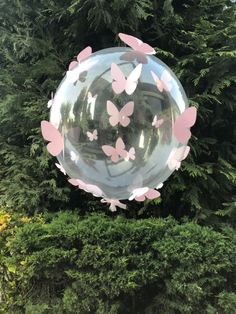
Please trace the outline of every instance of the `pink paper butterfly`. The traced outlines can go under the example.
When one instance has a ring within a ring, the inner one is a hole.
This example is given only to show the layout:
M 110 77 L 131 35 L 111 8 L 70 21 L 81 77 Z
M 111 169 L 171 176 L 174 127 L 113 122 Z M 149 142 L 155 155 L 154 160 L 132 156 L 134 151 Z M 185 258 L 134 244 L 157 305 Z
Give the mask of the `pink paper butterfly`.
M 144 188 L 137 188 L 132 191 L 132 195 L 129 198 L 129 200 L 131 200 L 135 199 L 137 201 L 144 201 L 146 199 L 152 199 L 156 198 L 160 196 L 160 192 L 155 190 L 156 189 L 151 189 L 147 187 L 142 187 Z
M 84 190 L 86 186 L 86 185 L 82 180 L 78 179 L 77 179 L 72 178 L 67 181 L 74 186 L 78 186 L 80 189 Z
M 124 158 L 127 162 L 130 158 L 132 160 L 135 160 L 135 148 L 133 147 L 132 146 L 128 152 L 126 152 L 126 157 Z
M 98 135 L 97 137 L 98 133 L 96 129 L 92 132 L 89 132 L 89 131 L 86 133 L 88 138 L 89 138 L 90 141 L 97 140 L 98 139 Z
M 116 142 L 115 148 L 111 146 L 107 145 L 103 145 L 102 148 L 103 152 L 108 156 L 111 157 L 112 162 L 117 163 L 119 159 L 119 157 L 121 157 L 125 158 L 127 155 L 127 153 L 125 149 L 125 145 L 121 137 L 119 137 Z
M 79 81 L 84 82 L 86 78 L 87 72 L 88 70 L 98 62 L 98 60 L 91 60 L 91 59 L 86 62 L 81 62 L 83 61 L 91 54 L 90 47 L 86 47 L 81 53 L 83 52 L 83 54 L 81 55 L 79 54 L 77 58 L 78 62 L 76 61 L 72 61 L 69 67 L 69 69 L 66 73 L 66 77 L 68 82 L 73 84 L 77 82 L 77 80 L 81 80 Z
M 63 166 L 59 163 L 55 163 L 56 167 L 65 175 L 66 175 L 66 172 Z
M 41 131 L 44 139 L 50 142 L 51 143 L 47 144 L 47 149 L 49 153 L 53 156 L 55 156 L 59 155 L 64 148 L 64 140 L 60 132 L 49 122 L 45 120 L 43 121 L 41 121 Z
M 133 36 L 121 33 L 118 34 L 118 35 L 122 41 L 132 48 L 134 50 L 140 52 L 144 54 L 149 54 L 147 55 L 155 54 L 155 50 L 149 45 L 145 43 L 144 43 L 139 39 Z
M 190 126 L 191 128 L 195 123 L 196 121 L 197 111 L 195 107 L 191 107 L 187 109 L 176 119 L 176 120 L 173 127 L 173 133 L 176 138 L 180 143 L 185 144 L 187 143 L 191 136 Z
M 72 70 L 67 71 L 66 76 L 68 82 L 72 83 L 76 83 L 77 80 L 84 81 L 86 77 L 88 68 L 88 65 L 85 63 L 80 65 L 76 68 Z
M 78 179 L 72 179 L 74 178 L 70 179 L 69 178 L 68 182 L 75 186 L 77 186 L 81 189 L 87 192 L 92 194 L 96 197 L 101 197 L 103 194 L 102 190 L 98 187 L 99 186 L 84 183 L 82 180 Z
M 98 95 L 97 94 L 93 96 L 92 97 L 92 93 L 90 92 L 88 92 L 87 99 L 87 103 L 93 106 L 93 104 L 94 106 Z
M 80 52 L 77 56 L 77 61 L 72 61 L 69 65 L 69 66 L 68 70 L 70 71 L 74 69 L 77 65 L 79 63 L 89 57 L 92 53 L 92 48 L 89 46 L 87 47 Z
M 134 107 L 134 102 L 132 101 L 129 102 L 119 111 L 116 106 L 112 102 L 108 100 L 107 103 L 107 111 L 110 116 L 109 121 L 112 126 L 116 126 L 119 123 L 124 127 L 128 126 L 129 122 L 130 124 L 130 120 L 129 115 L 130 117 L 133 113 Z
M 116 94 L 120 94 L 121 93 L 125 90 L 125 92 L 129 95 L 131 95 L 135 90 L 137 86 L 139 77 L 140 77 L 142 68 L 142 64 L 138 64 L 132 71 L 127 78 L 127 80 L 125 76 L 119 67 L 114 63 L 112 63 L 111 68 L 111 75 L 113 80 L 112 85 L 113 90 Z
M 171 91 L 172 87 L 172 82 L 171 84 L 172 78 L 170 74 L 167 70 L 164 70 L 162 73 L 161 78 L 159 78 L 152 70 L 151 73 L 153 78 L 156 84 L 159 91 L 162 92 L 163 92 L 164 89 L 167 92 Z
M 54 97 L 53 92 L 51 92 L 51 98 L 48 102 L 47 104 L 47 108 L 50 108 L 52 106 Z
M 102 203 L 106 203 L 110 204 L 109 209 L 113 212 L 117 210 L 116 207 L 116 206 L 123 209 L 126 209 L 126 205 L 122 203 L 117 199 L 113 199 L 105 198 L 101 200 Z
M 181 164 L 182 161 L 188 156 L 190 149 L 190 147 L 188 146 L 182 146 L 184 147 L 177 148 L 172 150 L 167 161 L 167 164 L 170 170 L 177 170 L 180 168 Z
M 164 120 L 165 119 L 157 119 L 157 117 L 155 114 L 152 124 L 152 126 L 155 126 L 155 128 L 158 128 L 163 124 Z

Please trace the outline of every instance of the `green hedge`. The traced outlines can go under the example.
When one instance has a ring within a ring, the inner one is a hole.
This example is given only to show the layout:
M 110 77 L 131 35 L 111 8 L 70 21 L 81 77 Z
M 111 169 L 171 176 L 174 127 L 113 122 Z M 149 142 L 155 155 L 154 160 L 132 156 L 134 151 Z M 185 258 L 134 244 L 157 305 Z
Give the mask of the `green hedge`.
M 233 285 L 235 281 L 233 277 L 236 263 L 236 239 L 234 231 L 227 227 L 219 233 L 208 227 L 203 227 L 191 222 L 179 223 L 172 218 L 163 219 L 129 220 L 122 217 L 110 218 L 97 214 L 84 218 L 79 217 L 76 213 L 64 212 L 53 216 L 43 215 L 29 218 L 16 214 L 10 215 L 2 212 L 0 223 L 0 244 L 1 248 L 0 259 L 0 292 L 2 313 L 56 313 L 74 313 L 123 313 L 156 313 L 160 314 L 183 313 L 236 313 L 236 296 Z

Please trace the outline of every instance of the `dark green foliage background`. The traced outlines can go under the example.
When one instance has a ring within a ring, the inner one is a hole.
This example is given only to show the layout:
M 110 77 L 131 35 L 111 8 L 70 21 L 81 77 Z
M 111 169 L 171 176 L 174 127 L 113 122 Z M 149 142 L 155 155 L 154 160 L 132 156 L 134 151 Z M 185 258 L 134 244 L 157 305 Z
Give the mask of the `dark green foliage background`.
M 62 213 L 46 216 L 39 216 L 27 223 L 22 223 L 19 215 L 14 215 L 11 224 L 19 227 L 15 230 L 4 231 L 2 250 L 0 261 L 6 267 L 5 274 L 8 280 L 0 279 L 5 302 L 2 309 L 7 309 L 11 313 L 24 313 L 23 308 L 28 313 L 53 313 L 57 314 L 96 313 L 148 314 L 153 313 L 217 313 L 226 314 L 235 313 L 236 303 L 236 294 L 234 293 L 236 257 L 236 239 L 234 231 L 230 228 L 225 227 L 218 233 L 207 227 L 202 227 L 192 222 L 184 223 L 180 225 L 172 218 L 165 219 L 161 218 L 141 220 L 127 219 L 121 216 L 115 219 L 96 214 L 91 215 L 85 219 L 72 212 L 67 211 Z
M 128 210 L 119 212 L 124 218 L 133 218 L 130 223 L 118 217 L 117 228 L 122 228 L 123 236 L 129 238 L 126 223 L 132 228 L 145 228 L 152 220 L 144 220 L 150 217 L 162 217 L 158 223 L 163 224 L 163 231 L 168 233 L 169 224 L 173 224 L 172 233 L 175 228 L 189 234 L 189 245 L 199 245 L 200 238 L 207 232 L 212 239 L 216 236 L 228 246 L 233 246 L 232 230 L 228 239 L 221 228 L 235 227 L 236 217 L 236 132 L 235 128 L 236 114 L 236 4 L 229 0 L 54 0 L 0 0 L 0 180 L 0 203 L 3 208 L 31 215 L 43 212 L 50 212 L 53 218 L 59 210 L 76 210 L 80 217 L 92 212 L 106 212 L 109 216 L 92 216 L 91 222 L 114 224 L 106 205 L 102 205 L 99 200 L 74 189 L 54 165 L 56 160 L 47 154 L 40 130 L 40 121 L 48 118 L 47 104 L 51 91 L 56 89 L 64 75 L 71 59 L 87 45 L 91 45 L 94 51 L 123 44 L 118 40 L 117 33 L 122 32 L 137 36 L 156 48 L 157 56 L 173 69 L 184 87 L 191 104 L 198 108 L 197 124 L 192 128 L 191 153 L 178 172 L 169 178 L 162 190 L 162 198 L 145 204 L 129 203 Z M 78 286 L 79 278 L 73 278 L 73 265 L 68 281 L 52 288 L 59 299 L 64 294 L 67 306 L 65 313 L 73 312 L 74 303 L 79 313 L 87 313 L 89 304 L 100 313 L 117 313 L 117 309 L 125 305 L 133 309 L 141 307 L 148 313 L 195 313 L 197 306 L 202 304 L 202 313 L 235 313 L 235 299 L 232 281 L 228 282 L 233 272 L 230 254 L 225 247 L 222 252 L 211 252 L 211 242 L 206 242 L 204 249 L 210 254 L 192 250 L 204 266 L 216 253 L 215 268 L 211 276 L 197 269 L 193 274 L 188 260 L 184 254 L 181 237 L 175 236 L 176 246 L 180 251 L 177 259 L 172 265 L 171 252 L 176 252 L 173 245 L 166 252 L 169 261 L 157 260 L 157 266 L 153 265 L 152 241 L 144 231 L 143 239 L 147 244 L 144 248 L 152 254 L 141 262 L 146 264 L 145 269 L 137 262 L 135 267 L 141 286 L 122 286 L 123 275 L 121 264 L 117 268 L 120 276 L 112 289 L 119 291 L 117 296 L 111 292 L 93 289 L 93 283 L 100 282 L 93 251 L 89 253 L 94 264 L 86 270 L 92 281 L 85 287 Z M 12 297 L 9 307 L 14 313 L 13 304 L 18 301 L 17 294 L 26 293 L 31 286 L 31 275 L 36 286 L 41 287 L 42 274 L 37 277 L 38 267 L 27 270 L 22 279 L 17 277 L 19 285 L 8 294 Z M 19 233 L 13 242 L 22 247 L 30 234 L 35 242 L 42 227 L 36 226 L 35 239 L 30 226 L 20 227 Z M 61 259 L 66 253 L 66 261 L 73 260 L 77 252 L 77 243 L 70 243 L 70 253 L 64 251 L 63 243 L 64 235 L 58 236 L 60 253 L 53 251 L 54 259 L 59 253 Z M 0 271 L 3 277 L 8 275 L 4 254 L 12 254 L 5 251 L 7 238 L 0 234 L 1 248 Z M 206 225 L 211 225 L 218 233 L 191 223 L 178 226 L 175 220 L 161 220 L 169 215 L 180 221 L 190 220 Z M 14 251 L 17 260 L 12 264 L 20 265 L 18 258 L 33 258 L 35 250 L 19 252 Z M 54 268 L 54 262 L 45 265 L 41 262 L 50 281 L 57 272 Z M 150 289 L 159 290 L 147 295 L 142 304 L 137 303 L 140 296 L 138 291 L 145 291 L 146 284 Z M 110 256 L 114 238 L 107 239 L 106 254 Z M 54 250 L 53 243 L 42 241 L 42 250 Z M 150 276 L 152 266 L 160 280 L 159 284 Z M 143 254 L 142 246 L 137 245 L 137 249 L 133 254 L 137 257 Z M 84 306 L 76 293 L 84 289 Z M 154 232 L 157 241 L 169 240 Z M 78 217 L 68 212 L 68 219 L 77 221 Z M 50 305 L 45 301 L 45 314 L 51 311 Z M 27 313 L 44 313 L 32 307 Z M 188 294 L 188 288 L 197 297 L 192 300 Z M 226 259 L 217 269 L 220 258 Z M 182 259 L 186 260 L 187 266 L 181 266 Z M 45 234 L 52 236 L 49 226 Z M 87 241 L 96 235 L 90 232 Z M 83 284 L 88 281 L 84 273 Z M 90 294 L 95 297 L 92 302 L 89 298 Z M 37 302 L 32 295 L 31 303 Z M 76 284 L 72 288 L 72 277 Z M 26 233 L 26 239 L 19 238 Z M 99 236 L 98 243 L 104 240 Z M 166 297 L 169 303 L 164 306 Z M 197 278 L 199 271 L 202 279 Z M 104 264 L 104 273 L 108 266 Z M 156 311 L 157 304 L 161 310 Z M 159 267 L 160 275 L 155 267 Z M 171 268 L 168 273 L 166 266 Z
M 47 154 L 39 129 L 40 121 L 48 118 L 46 104 L 52 90 L 55 90 L 66 71 L 69 62 L 85 45 L 91 45 L 96 50 L 120 44 L 116 35 L 120 31 L 136 35 L 157 48 L 157 55 L 173 69 L 183 84 L 191 104 L 198 107 L 198 119 L 193 131 L 194 136 L 191 141 L 192 153 L 179 172 L 172 176 L 167 182 L 163 190 L 162 202 L 157 206 L 149 206 L 144 215 L 166 215 L 170 213 L 179 218 L 192 212 L 191 216 L 198 220 L 214 221 L 218 215 L 235 220 L 232 213 L 235 206 L 235 126 L 236 76 L 235 72 L 236 40 L 235 5 L 230 1 L 222 0 L 182 1 L 117 0 L 107 1 L 78 0 L 70 1 L 30 1 L 2 0 L 0 4 L 0 38 L 1 42 L 0 53 L 1 70 L 0 77 L 1 105 L 0 109 L 1 181 L 0 187 L 2 203 L 18 209 L 23 208 L 29 212 L 36 211 L 80 207 L 85 204 L 87 209 L 92 210 L 100 206 L 88 197 L 81 196 L 78 192 L 74 193 L 61 175 L 52 164 L 55 160 Z M 137 212 L 138 206 L 132 216 Z

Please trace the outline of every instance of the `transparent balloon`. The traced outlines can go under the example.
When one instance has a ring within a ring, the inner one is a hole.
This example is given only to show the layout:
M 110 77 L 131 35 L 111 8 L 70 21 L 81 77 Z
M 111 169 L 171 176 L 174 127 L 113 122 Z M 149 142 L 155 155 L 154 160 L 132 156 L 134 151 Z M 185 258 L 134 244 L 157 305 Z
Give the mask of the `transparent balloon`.
M 101 189 L 105 197 L 116 199 L 128 199 L 134 189 L 144 187 L 155 188 L 165 181 L 177 167 L 172 158 L 181 148 L 186 146 L 180 143 L 173 134 L 173 125 L 177 118 L 185 111 L 188 106 L 187 98 L 181 84 L 174 74 L 164 63 L 154 56 L 134 54 L 131 49 L 122 47 L 101 50 L 93 54 L 66 74 L 55 94 L 50 114 L 50 122 L 60 131 L 64 138 L 64 149 L 57 157 L 60 163 L 71 178 L 79 179 L 88 184 L 97 186 Z

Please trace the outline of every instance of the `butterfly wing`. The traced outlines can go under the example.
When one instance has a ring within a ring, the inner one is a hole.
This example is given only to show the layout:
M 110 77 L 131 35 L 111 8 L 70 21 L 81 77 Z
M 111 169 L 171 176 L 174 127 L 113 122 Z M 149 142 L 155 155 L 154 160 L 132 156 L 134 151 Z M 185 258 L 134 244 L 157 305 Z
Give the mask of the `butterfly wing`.
M 83 180 L 77 179 L 71 178 L 73 179 L 69 179 L 68 182 L 73 185 L 76 186 L 77 186 L 81 189 L 85 191 L 86 191 L 86 188 L 87 184 L 82 181 Z
M 160 192 L 154 189 L 149 189 L 145 194 L 146 198 L 150 199 L 154 199 L 160 197 Z
M 68 67 L 68 70 L 71 71 L 72 70 L 77 66 L 78 62 L 77 61 L 74 61 L 70 62 L 70 63 Z
M 139 48 L 137 49 L 140 53 L 141 52 L 145 54 L 149 54 L 148 55 L 154 54 L 156 53 L 154 49 L 155 48 L 153 48 L 149 45 L 147 43 L 143 43 L 143 41 L 139 46 Z
M 92 97 L 92 93 L 90 92 L 88 92 L 87 99 L 87 103 L 91 105 L 95 105 L 95 103 L 97 98 L 97 94 L 93 96 Z
M 184 146 L 177 148 L 174 157 L 175 155 L 175 159 L 180 162 L 184 160 L 188 155 L 190 151 L 190 146 Z
M 47 146 L 47 149 L 49 153 L 53 156 L 55 156 L 59 155 L 64 148 L 64 141 L 62 136 L 58 129 L 49 122 L 45 120 L 41 122 L 41 131 L 44 139 L 50 142 Z
M 168 167 L 171 171 L 178 170 L 181 164 L 181 162 L 176 159 L 176 153 L 177 149 L 173 149 L 170 154 L 167 160 L 167 163 Z
M 135 199 L 137 201 L 144 201 L 145 199 L 145 195 L 140 195 L 142 196 L 136 196 Z
M 133 147 L 131 147 L 129 151 L 129 158 L 133 160 L 135 160 L 135 148 Z
M 197 112 L 195 107 L 191 107 L 187 109 L 176 119 L 176 120 L 173 127 L 173 133 L 176 138 L 180 143 L 185 144 L 187 143 L 191 136 L 191 134 L 190 127 L 191 127 L 195 124 L 196 120 L 196 116 Z
M 74 186 L 80 186 L 78 187 L 82 186 L 82 188 L 85 184 L 82 180 L 78 179 L 77 179 L 72 178 L 67 181 Z
M 186 146 L 185 151 L 184 149 L 184 153 L 182 157 L 182 160 L 185 160 L 187 157 L 190 151 L 190 146 Z
M 135 90 L 137 86 L 139 77 L 140 77 L 142 69 L 142 64 L 138 64 L 132 71 L 129 75 L 126 81 L 125 86 L 125 90 L 128 95 L 132 95 Z
M 148 191 L 148 187 L 143 187 L 141 188 L 137 188 L 133 190 L 131 196 L 130 195 L 129 200 L 133 200 L 134 199 L 140 201 L 144 200 L 145 198 L 144 194 Z
M 74 186 L 78 186 L 79 185 L 79 181 L 78 183 L 77 179 L 72 179 L 74 178 L 68 180 L 68 182 Z
M 137 38 L 133 36 L 122 33 L 117 34 L 122 41 L 133 49 L 138 51 L 139 45 L 143 42 Z
M 132 146 L 128 152 L 126 152 L 126 155 L 125 160 L 128 161 L 129 159 L 134 160 L 135 158 L 135 148 L 133 147 Z
M 89 138 L 90 141 L 93 141 L 93 134 L 91 132 L 87 131 L 86 133 L 88 138 Z
M 156 84 L 157 88 L 160 92 L 163 92 L 164 87 L 162 82 L 158 76 L 152 71 L 151 72 L 152 76 Z
M 130 120 L 129 115 L 130 117 L 133 113 L 134 107 L 134 103 L 135 102 L 131 101 L 127 103 L 126 104 L 121 110 L 119 114 L 119 120 L 120 124 L 124 127 L 128 126 L 129 122 L 130 124 Z
M 161 80 L 164 88 L 167 92 L 171 91 L 172 87 L 173 87 L 172 84 L 172 78 L 170 74 L 167 70 L 164 70 L 161 76 Z
M 92 53 L 92 48 L 89 46 L 87 47 L 80 52 L 77 56 L 77 61 L 80 62 L 89 57 Z
M 79 79 L 80 72 L 81 73 L 78 68 L 79 67 L 75 67 L 71 69 L 72 70 L 67 71 L 66 76 L 67 79 L 69 81 L 67 82 L 74 83 Z
M 173 150 L 170 155 L 167 161 L 168 166 L 171 171 L 180 169 L 181 163 L 188 155 L 190 151 L 190 147 L 188 146 L 184 146 Z
M 93 139 L 96 140 L 98 139 L 98 133 L 96 128 L 93 132 Z
M 85 189 L 85 191 L 90 193 L 94 195 L 96 197 L 102 197 L 103 193 L 103 192 L 98 186 L 89 184 L 86 184 Z
M 109 145 L 103 145 L 102 148 L 103 152 L 109 157 L 111 157 L 111 159 L 114 163 L 118 162 L 119 158 L 119 155 L 115 148 Z
M 127 156 L 127 151 L 125 149 L 125 145 L 121 137 L 119 137 L 116 142 L 115 148 L 118 155 L 124 158 L 128 157 Z
M 122 33 L 117 34 L 122 41 L 133 49 L 143 53 L 146 54 L 155 54 L 155 50 L 149 45 L 145 43 L 144 43 L 139 39 L 133 36 Z
M 148 187 L 144 187 L 142 188 L 138 188 L 134 190 L 135 198 L 136 201 L 143 201 L 145 200 L 145 196 L 149 189 Z
M 78 65 L 78 62 L 76 62 L 76 67 L 72 69 L 67 71 L 66 73 L 66 77 L 69 83 L 74 83 L 79 79 L 81 75 L 87 75 L 87 71 L 94 65 L 98 62 L 94 60 L 95 61 L 93 61 L 82 63 Z
M 120 115 L 118 110 L 116 106 L 112 102 L 108 100 L 107 103 L 107 111 L 110 116 L 109 121 L 112 126 L 114 126 L 118 124 L 119 122 Z
M 114 63 L 112 63 L 111 66 L 111 75 L 113 80 L 112 85 L 113 91 L 117 94 L 119 94 L 123 92 L 125 88 L 126 83 L 126 79 L 123 73 L 119 67 Z

